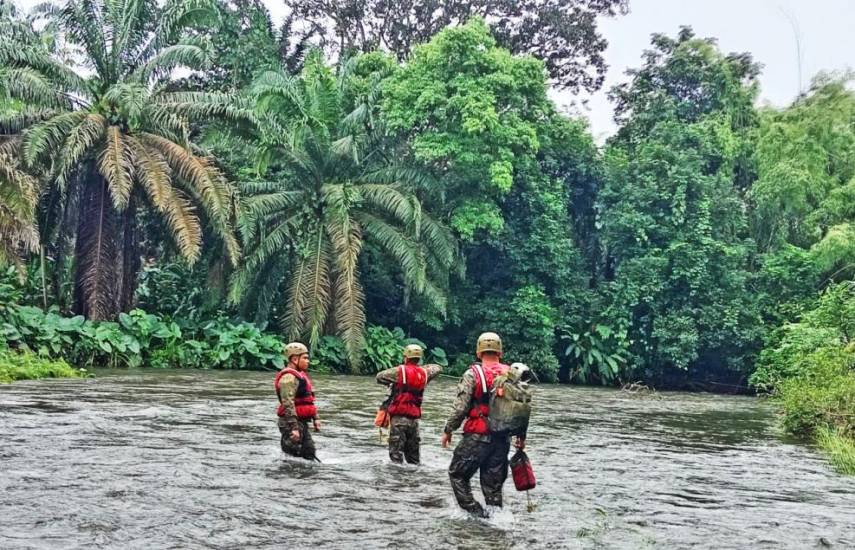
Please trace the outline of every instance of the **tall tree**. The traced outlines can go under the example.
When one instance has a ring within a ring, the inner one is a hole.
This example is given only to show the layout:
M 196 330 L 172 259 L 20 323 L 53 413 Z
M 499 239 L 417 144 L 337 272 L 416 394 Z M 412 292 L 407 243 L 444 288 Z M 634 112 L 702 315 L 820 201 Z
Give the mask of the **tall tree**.
M 394 161 L 393 151 L 379 147 L 383 133 L 371 116 L 375 108 L 361 100 L 349 105 L 346 99 L 350 69 L 341 66 L 337 77 L 324 64 L 320 51 L 311 55 L 298 79 L 281 72 L 263 74 L 253 87 L 261 129 L 261 172 L 274 165 L 283 177 L 278 181 L 246 185 L 248 195 L 240 225 L 247 249 L 246 260 L 233 278 L 232 299 L 239 302 L 252 289 L 257 297 L 267 301 L 283 280 L 286 286 L 286 302 L 283 308 L 283 327 L 291 338 L 307 338 L 313 346 L 327 330 L 343 336 L 352 364 L 358 367 L 365 321 L 359 260 L 365 242 L 371 242 L 401 273 L 409 290 L 424 296 L 439 310 L 445 310 L 444 271 L 454 260 L 455 242 L 449 231 L 425 212 L 413 191 L 416 181 Z M 370 93 L 362 99 L 368 101 L 377 93 Z
M 237 115 L 229 98 L 215 94 L 166 92 L 172 70 L 178 67 L 203 68 L 209 55 L 204 42 L 183 37 L 183 30 L 213 14 L 205 0 L 190 0 L 118 2 L 88 0 L 44 7 L 45 16 L 56 29 L 58 42 L 71 48 L 78 66 L 88 69 L 77 74 L 61 58 L 14 35 L 0 38 L 0 70 L 23 75 L 9 95 L 22 100 L 40 99 L 41 108 L 4 121 L 4 128 L 21 128 L 20 162 L 25 168 L 43 173 L 48 183 L 44 208 L 51 234 L 72 232 L 77 236 L 74 250 L 76 310 L 93 319 L 113 318 L 121 308 L 128 308 L 140 259 L 136 251 L 138 208 L 146 208 L 162 218 L 183 257 L 192 263 L 200 256 L 204 225 L 222 242 L 234 263 L 240 251 L 232 229 L 236 200 L 235 191 L 208 157 L 195 148 L 190 140 L 192 120 Z
M 522 158 L 534 156 L 539 147 L 537 127 L 553 110 L 546 96 L 545 75 L 542 62 L 527 56 L 513 56 L 508 50 L 498 47 L 483 19 L 476 19 L 463 26 L 442 31 L 430 43 L 417 47 L 410 62 L 385 80 L 383 88 L 383 115 L 390 129 L 401 134 L 410 144 L 415 159 L 429 169 L 442 182 L 435 200 L 444 202 L 443 210 L 451 212 L 450 223 L 462 238 L 469 241 L 487 234 L 496 235 L 504 225 L 499 202 L 513 187 L 515 168 Z
M 769 110 L 763 113 L 756 149 L 758 178 L 749 193 L 754 205 L 754 232 L 762 251 L 774 251 L 788 244 L 808 248 L 845 250 L 845 246 L 825 246 L 835 240 L 841 245 L 847 241 L 852 242 L 855 229 L 855 92 L 851 91 L 852 75 L 820 75 L 806 94 L 788 108 L 780 111 Z M 855 265 L 855 256 L 850 256 L 849 261 Z M 839 262 L 830 261 L 828 266 Z
M 607 149 L 609 176 L 599 198 L 603 242 L 607 255 L 609 283 L 603 287 L 611 301 L 608 313 L 615 326 L 629 326 L 638 377 L 657 380 L 670 368 L 693 369 L 698 377 L 723 367 L 744 369 L 758 339 L 758 317 L 747 288 L 749 255 L 753 245 L 747 238 L 746 208 L 738 190 L 747 164 L 744 158 L 749 130 L 757 124 L 751 106 L 756 93 L 757 67 L 747 55 L 722 55 L 711 40 L 698 39 L 685 27 L 674 40 L 657 34 L 641 68 L 630 72 L 632 81 L 615 89 L 619 121 L 624 124 Z
M 374 0 L 370 1 L 354 0 L 285 0 L 286 4 L 295 20 L 304 23 L 293 27 L 298 45 L 310 40 L 335 56 L 342 56 L 350 50 L 369 51 L 379 48 L 393 53 L 403 61 L 418 44 L 425 43 L 446 27 L 464 24 L 472 18 L 480 17 L 489 22 L 500 45 L 516 54 L 529 54 L 544 61 L 551 77 L 558 86 L 574 91 L 598 89 L 602 84 L 606 69 L 603 54 L 608 42 L 597 32 L 597 18 L 627 13 L 628 0 L 479 0 L 464 2 L 453 0 Z
M 408 63 L 386 80 L 383 87 L 383 115 L 390 128 L 400 133 L 411 146 L 413 159 L 431 172 L 435 181 L 425 201 L 433 212 L 441 212 L 464 242 L 466 280 L 454 282 L 449 321 L 444 324 L 422 317 L 429 329 L 441 328 L 440 341 L 452 351 L 466 350 L 475 332 L 486 324 L 504 332 L 510 353 L 534 362 L 542 379 L 556 376 L 556 325 L 575 323 L 585 308 L 588 276 L 579 247 L 593 248 L 593 200 L 596 192 L 599 158 L 586 127 L 560 116 L 546 96 L 546 74 L 542 62 L 527 55 L 515 55 L 498 45 L 484 21 L 476 18 L 465 25 L 440 31 L 429 43 L 417 47 Z

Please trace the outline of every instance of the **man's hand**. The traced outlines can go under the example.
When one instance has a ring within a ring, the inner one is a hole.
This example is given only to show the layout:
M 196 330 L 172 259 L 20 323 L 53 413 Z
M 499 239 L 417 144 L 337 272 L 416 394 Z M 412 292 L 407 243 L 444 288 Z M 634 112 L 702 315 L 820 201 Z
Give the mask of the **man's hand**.
M 450 433 L 446 433 L 444 432 L 441 436 L 440 442 L 442 448 L 446 448 L 448 447 L 450 443 L 452 438 L 452 434 Z
M 319 432 L 320 430 L 320 423 L 319 419 L 315 418 L 314 420 L 313 418 L 313 427 L 315 432 Z
M 514 447 L 520 450 L 524 450 L 525 446 L 525 439 L 520 437 L 515 437 L 513 443 Z
M 290 438 L 292 442 L 297 443 L 300 441 L 300 433 L 299 429 L 293 429 L 290 434 Z

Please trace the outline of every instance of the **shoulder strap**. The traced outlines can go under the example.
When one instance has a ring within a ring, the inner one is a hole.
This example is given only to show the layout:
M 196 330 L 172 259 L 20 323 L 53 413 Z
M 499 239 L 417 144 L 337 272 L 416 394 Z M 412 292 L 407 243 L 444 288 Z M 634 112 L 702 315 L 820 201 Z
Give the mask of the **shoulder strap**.
M 399 368 L 401 372 L 402 378 L 402 383 L 403 385 L 407 385 L 406 365 L 400 365 Z
M 476 374 L 476 378 L 480 379 L 480 382 L 483 394 L 487 394 L 488 392 L 485 373 L 484 374 L 483 367 L 479 364 L 473 364 L 472 368 Z

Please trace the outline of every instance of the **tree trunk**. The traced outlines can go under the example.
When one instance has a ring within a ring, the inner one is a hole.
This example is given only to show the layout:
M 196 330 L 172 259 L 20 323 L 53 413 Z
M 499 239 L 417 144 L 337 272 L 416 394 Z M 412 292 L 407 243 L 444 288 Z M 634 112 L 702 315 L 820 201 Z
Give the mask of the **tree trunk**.
M 133 307 L 137 278 L 141 265 L 136 218 L 136 197 L 131 196 L 128 206 L 121 215 L 123 244 L 121 248 L 122 264 L 120 283 L 120 289 L 118 294 L 120 311 L 127 312 Z
M 119 294 L 122 266 L 119 255 L 119 232 L 121 225 L 118 214 L 111 203 L 106 181 L 90 166 L 89 174 L 80 198 L 80 212 L 75 250 L 75 312 L 94 320 L 112 320 L 119 314 Z

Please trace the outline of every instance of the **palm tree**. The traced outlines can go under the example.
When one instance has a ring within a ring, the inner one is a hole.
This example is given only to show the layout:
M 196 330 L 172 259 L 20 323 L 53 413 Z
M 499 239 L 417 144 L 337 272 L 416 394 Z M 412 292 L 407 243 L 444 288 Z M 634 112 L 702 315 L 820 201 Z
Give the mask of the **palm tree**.
M 358 260 L 365 241 L 370 240 L 399 266 L 408 290 L 425 297 L 441 311 L 445 311 L 444 277 L 456 258 L 456 244 L 450 232 L 426 213 L 414 193 L 413 177 L 384 156 L 371 106 L 362 101 L 349 110 L 344 99 L 349 67 L 341 67 L 338 77 L 334 77 L 317 51 L 309 55 L 299 78 L 272 72 L 262 74 L 252 86 L 262 138 L 260 169 L 265 170 L 272 158 L 285 175 L 281 181 L 247 184 L 243 190 L 247 194 L 239 226 L 247 252 L 243 265 L 234 274 L 231 298 L 237 303 L 252 290 L 258 299 L 269 300 L 284 279 L 287 288 L 282 325 L 290 338 L 306 338 L 313 346 L 326 331 L 338 332 L 344 339 L 352 365 L 358 366 L 365 321 Z
M 0 131 L 0 265 L 14 263 L 21 271 L 23 267 L 22 256 L 27 253 L 35 252 L 38 247 L 38 231 L 35 221 L 35 209 L 38 197 L 38 182 L 32 175 L 23 170 L 19 163 L 20 149 L 20 137 L 4 124 Z M 24 106 L 19 102 L 12 99 L 22 75 L 5 67 L 0 68 L 0 120 L 19 118 Z M 21 40 L 32 44 L 36 39 L 36 35 L 28 23 L 19 16 L 14 4 L 3 2 L 0 6 L 0 36 L 17 36 Z
M 166 225 L 179 253 L 191 264 L 200 257 L 205 226 L 222 242 L 233 264 L 240 255 L 233 227 L 236 210 L 236 192 L 213 162 L 190 141 L 191 121 L 241 116 L 231 98 L 217 94 L 169 91 L 171 73 L 177 68 L 203 69 L 210 56 L 203 41 L 186 37 L 185 29 L 214 13 L 207 0 L 169 0 L 163 5 L 156 0 L 70 0 L 62 7 L 43 7 L 44 15 L 55 30 L 60 51 L 66 51 L 81 71 L 68 70 L 65 59 L 13 34 L 0 38 L 0 75 L 16 75 L 15 84 L 7 87 L 7 96 L 23 101 L 25 109 L 1 122 L 5 134 L 20 128 L 18 161 L 25 169 L 43 174 L 47 183 L 42 206 L 43 230 L 55 234 L 75 233 L 74 249 L 76 310 L 93 319 L 111 318 L 129 305 L 139 264 L 137 220 L 139 208 L 156 214 Z M 0 159 L 7 168 L 14 165 Z

